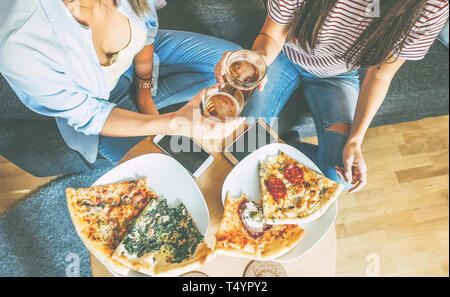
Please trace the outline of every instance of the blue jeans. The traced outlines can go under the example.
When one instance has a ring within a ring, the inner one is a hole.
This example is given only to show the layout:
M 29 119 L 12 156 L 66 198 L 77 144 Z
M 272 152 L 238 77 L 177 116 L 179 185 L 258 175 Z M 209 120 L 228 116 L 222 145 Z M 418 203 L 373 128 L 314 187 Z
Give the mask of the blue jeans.
M 154 45 L 154 51 L 158 54 L 160 61 L 159 75 L 157 93 L 153 98 L 155 105 L 159 109 L 175 104 L 188 101 L 194 97 L 200 90 L 215 83 L 214 67 L 220 60 L 225 51 L 239 49 L 240 47 L 233 43 L 201 34 L 167 30 L 159 30 Z M 117 164 L 127 152 L 145 137 L 107 137 L 101 136 L 99 142 L 99 154 L 112 163 Z M 130 92 L 130 87 L 132 82 L 131 71 L 127 71 L 120 79 L 116 86 L 111 92 L 109 101 L 117 104 L 117 107 L 134 111 L 138 111 Z
M 313 116 L 318 138 L 318 146 L 305 143 L 291 143 L 295 146 L 312 160 L 328 178 L 349 186 L 338 177 L 334 166 L 342 166 L 342 152 L 347 140 L 347 136 L 327 129 L 330 125 L 339 123 L 352 124 L 356 107 L 360 87 L 358 71 L 356 70 L 333 77 L 321 78 L 307 72 L 289 60 L 282 52 L 273 63 L 269 66 L 267 71 L 268 81 L 263 92 L 255 90 L 251 99 L 244 109 L 244 113 L 248 116 L 262 117 L 272 124 L 271 117 L 277 117 L 284 105 L 296 89 L 301 87 Z

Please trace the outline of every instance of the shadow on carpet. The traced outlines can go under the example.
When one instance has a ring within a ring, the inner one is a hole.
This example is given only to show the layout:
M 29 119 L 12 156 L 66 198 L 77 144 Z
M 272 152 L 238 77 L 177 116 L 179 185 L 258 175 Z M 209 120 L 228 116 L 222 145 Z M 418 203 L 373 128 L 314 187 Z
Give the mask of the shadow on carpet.
M 111 168 L 99 169 L 69 176 L 54 181 L 46 186 L 9 212 L 0 219 L 0 276 L 91 276 L 89 254 L 76 233 L 71 220 L 67 207 L 65 195 L 65 189 L 69 187 L 88 187 Z

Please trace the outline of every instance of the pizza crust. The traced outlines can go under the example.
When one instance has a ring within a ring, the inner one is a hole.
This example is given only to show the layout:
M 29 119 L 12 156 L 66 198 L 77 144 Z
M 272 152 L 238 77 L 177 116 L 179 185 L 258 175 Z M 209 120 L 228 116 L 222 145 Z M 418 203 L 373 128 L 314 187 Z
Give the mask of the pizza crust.
M 130 268 L 118 262 L 111 257 L 108 257 L 101 263 L 106 266 L 107 269 L 115 273 L 117 273 L 124 276 L 128 275 L 128 274 L 131 270 Z
M 246 251 L 228 247 L 224 246 L 217 246 L 214 251 L 216 254 L 221 255 L 236 257 L 251 259 L 259 260 L 263 260 L 263 258 L 256 253 L 252 252 L 246 252 Z
M 154 253 L 149 254 L 145 255 L 144 256 L 139 258 L 131 259 L 124 255 L 120 255 L 118 252 L 118 248 L 113 254 L 112 259 L 125 266 L 131 269 L 151 276 L 155 275 L 153 261 Z
M 131 259 L 125 255 L 120 255 L 117 248 L 112 257 L 112 258 L 121 264 L 133 270 L 153 276 L 174 276 L 199 268 L 207 262 L 214 258 L 212 250 L 208 247 L 206 243 L 202 241 L 198 246 L 193 256 L 180 263 L 166 263 L 164 259 L 160 258 L 157 253 L 150 253 L 138 258 Z
M 74 189 L 73 188 L 69 188 L 67 189 L 66 190 L 66 201 L 71 219 L 74 225 L 76 232 L 79 233 L 84 228 L 82 220 L 77 216 L 75 215 L 74 208 L 73 204 L 75 203 L 78 192 Z

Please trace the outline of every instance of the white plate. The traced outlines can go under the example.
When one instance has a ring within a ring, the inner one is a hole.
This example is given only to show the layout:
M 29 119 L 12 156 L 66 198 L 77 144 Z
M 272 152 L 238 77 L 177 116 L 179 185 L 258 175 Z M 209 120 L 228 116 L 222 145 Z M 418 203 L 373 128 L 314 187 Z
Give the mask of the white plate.
M 157 153 L 153 153 L 140 156 L 130 160 L 112 169 L 96 181 L 92 186 L 112 184 L 124 181 L 147 177 L 148 181 L 147 187 L 159 196 L 160 199 L 166 199 L 169 206 L 173 206 L 181 201 L 192 216 L 194 222 L 202 235 L 206 236 L 209 225 L 209 210 L 202 194 L 197 185 L 191 176 L 182 165 L 172 158 L 166 155 Z M 139 276 L 139 273 L 133 271 L 127 275 Z M 118 274 L 111 271 L 116 275 Z
M 222 189 L 222 202 L 225 203 L 226 194 L 229 193 L 234 197 L 240 197 L 244 192 L 249 199 L 256 202 L 260 201 L 259 162 L 264 161 L 270 156 L 276 156 L 280 151 L 315 171 L 322 174 L 319 168 L 308 158 L 302 153 L 293 147 L 282 143 L 273 143 L 260 148 L 249 155 L 233 168 L 225 180 Z M 315 246 L 328 232 L 333 225 L 337 215 L 337 202 L 336 200 L 320 218 L 312 222 L 299 225 L 307 232 L 297 245 L 288 252 L 274 260 L 280 262 L 288 262 L 299 258 Z

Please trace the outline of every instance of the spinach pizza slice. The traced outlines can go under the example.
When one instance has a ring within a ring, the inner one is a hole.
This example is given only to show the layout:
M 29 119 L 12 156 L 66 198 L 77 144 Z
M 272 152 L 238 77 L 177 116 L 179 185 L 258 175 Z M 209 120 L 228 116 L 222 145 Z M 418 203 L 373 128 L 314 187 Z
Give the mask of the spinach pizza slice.
M 151 275 L 173 275 L 180 274 L 198 267 L 203 264 L 211 256 L 212 252 L 204 241 L 204 237 L 198 230 L 190 214 L 182 203 L 173 208 L 168 207 L 166 200 L 157 201 L 152 200 L 114 252 L 113 259 L 134 270 Z

